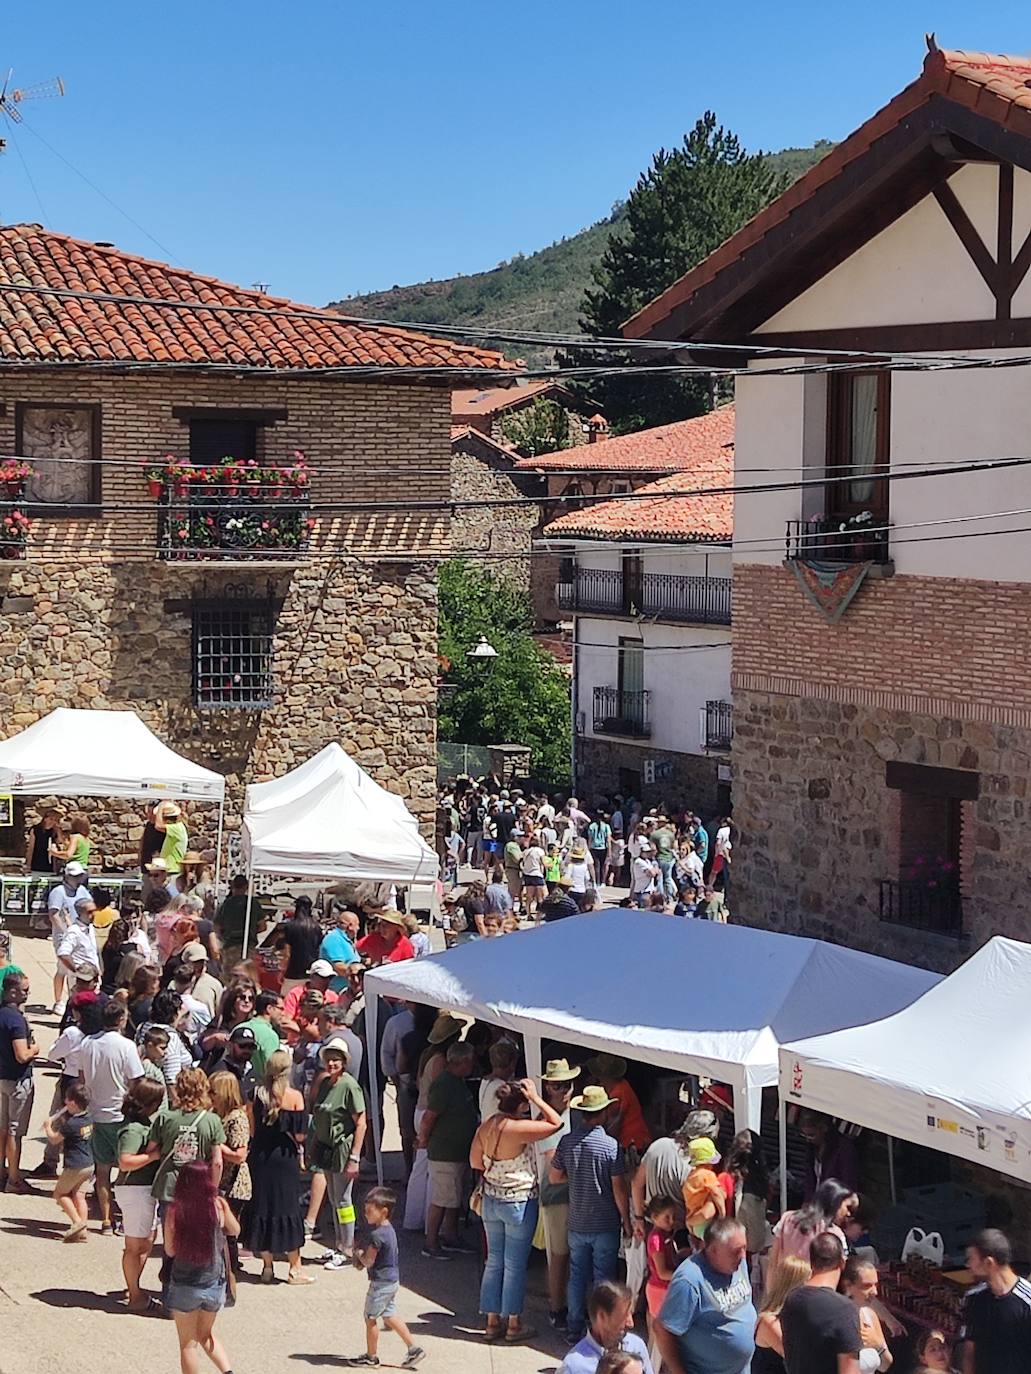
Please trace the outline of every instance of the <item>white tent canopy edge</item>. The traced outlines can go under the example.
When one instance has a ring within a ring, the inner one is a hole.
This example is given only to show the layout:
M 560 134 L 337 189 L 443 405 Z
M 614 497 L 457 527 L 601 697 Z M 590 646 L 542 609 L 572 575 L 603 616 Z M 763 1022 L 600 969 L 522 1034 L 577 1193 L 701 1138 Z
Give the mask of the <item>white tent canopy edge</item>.
M 839 1027 L 900 1009 L 939 981 L 939 975 L 822 942 L 745 927 L 672 919 L 662 914 L 616 909 L 572 918 L 502 941 L 475 941 L 426 959 L 379 967 L 365 976 L 367 1043 L 375 1044 L 379 995 L 425 1003 L 523 1033 L 528 1063 L 539 1062 L 542 1037 L 619 1054 L 685 1074 L 711 1077 L 734 1087 L 736 1129 L 759 1129 L 762 1087 L 776 1084 L 778 1044 L 797 1035 L 801 1025 Z M 376 1056 L 369 1061 L 374 1128 L 379 1159 Z M 634 967 L 647 977 L 629 979 L 626 962 L 631 950 L 639 960 Z M 687 977 L 692 966 L 708 971 L 701 982 Z M 612 1010 L 626 1015 L 626 1023 L 614 1023 Z
M 784 1044 L 780 1050 L 780 1102 L 807 1106 L 871 1129 L 979 1164 L 1031 1183 L 1031 1080 L 1027 1067 L 1031 1052 L 1031 1019 L 1027 991 L 1031 983 L 1031 945 L 995 936 L 961 966 L 912 1005 L 875 1023 Z

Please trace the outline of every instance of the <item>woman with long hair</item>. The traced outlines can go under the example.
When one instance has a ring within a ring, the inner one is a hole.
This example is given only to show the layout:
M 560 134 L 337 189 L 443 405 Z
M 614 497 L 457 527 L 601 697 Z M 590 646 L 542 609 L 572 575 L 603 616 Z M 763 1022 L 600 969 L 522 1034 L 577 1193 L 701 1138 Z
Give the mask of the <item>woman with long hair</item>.
M 162 984 L 167 986 L 178 968 L 183 964 L 182 952 L 186 945 L 198 941 L 198 922 L 192 915 L 180 915 L 173 925 L 171 934 L 172 938 L 170 952 L 164 962 L 162 976 Z
M 538 1216 L 538 1188 L 534 1145 L 552 1135 L 563 1125 L 560 1115 L 540 1096 L 532 1079 L 509 1082 L 497 1095 L 497 1111 L 479 1126 L 471 1144 L 469 1160 L 471 1167 L 482 1172 L 482 1219 L 487 1241 L 487 1257 L 480 1289 L 480 1309 L 485 1319 L 485 1339 L 490 1342 L 502 1339 L 511 1344 L 531 1338 L 535 1333 L 522 1324 L 527 1265 Z M 531 1119 L 531 1106 L 537 1109 L 539 1117 Z
M 133 1035 L 150 1019 L 153 1001 L 160 988 L 160 969 L 154 964 L 145 963 L 138 966 L 133 973 L 127 989 L 128 1011 L 128 1028 Z
M 820 1183 L 812 1200 L 797 1210 L 784 1213 L 774 1229 L 774 1240 L 770 1256 L 768 1274 L 773 1271 L 781 1260 L 789 1254 L 808 1259 L 809 1247 L 815 1236 L 831 1230 L 841 1242 L 843 1253 L 848 1255 L 849 1247 L 843 1228 L 858 1203 L 858 1196 L 840 1181 L 830 1178 Z
M 215 1319 L 227 1300 L 226 1238 L 239 1236 L 240 1226 L 225 1200 L 218 1193 L 210 1166 L 196 1160 L 182 1166 L 176 1184 L 174 1197 L 165 1217 L 163 1243 L 172 1264 L 166 1304 L 174 1315 L 179 1343 L 182 1374 L 199 1374 L 199 1357 L 202 1349 L 221 1374 L 230 1374 L 231 1366 L 225 1351 L 214 1332 Z
M 244 1234 L 246 1247 L 262 1257 L 262 1283 L 274 1282 L 273 1258 L 276 1253 L 287 1253 L 289 1266 L 287 1283 L 295 1286 L 315 1282 L 301 1271 L 300 1250 L 304 1242 L 303 1211 L 301 1201 L 300 1148 L 306 1137 L 307 1119 L 302 1094 L 290 1085 L 291 1054 L 282 1049 L 269 1056 L 261 1085 L 257 1088 L 252 1108 L 253 1134 L 248 1161 L 251 1177 L 252 1201 L 246 1212 Z
M 155 1238 L 157 1221 L 157 1202 L 151 1194 L 159 1163 L 147 1149 L 151 1122 L 165 1100 L 164 1086 L 148 1078 L 140 1078 L 132 1084 L 123 1101 L 123 1122 L 118 1135 L 118 1156 L 119 1172 L 114 1183 L 114 1193 L 122 1217 L 124 1244 L 122 1267 L 127 1287 L 129 1311 L 150 1311 L 153 1300 L 142 1290 L 140 1281 Z
M 202 1065 L 207 1068 L 212 1067 L 221 1056 L 233 1030 L 255 1014 L 256 986 L 247 980 L 230 984 L 223 992 L 216 1017 L 201 1034 L 198 1041 L 199 1048 L 203 1056 Z
M 62 837 L 50 843 L 49 850 L 51 857 L 65 864 L 72 861 L 80 863 L 88 871 L 92 845 L 90 841 L 90 825 L 85 816 L 80 815 L 73 818 L 70 824 L 67 842 Z
M 232 1150 L 247 1153 L 250 1141 L 250 1119 L 244 1105 L 239 1082 L 235 1074 L 227 1071 L 221 1071 L 212 1075 L 209 1082 L 212 1109 L 222 1122 L 227 1144 Z M 252 1197 L 252 1187 L 248 1163 L 245 1158 L 241 1164 L 229 1164 L 224 1168 L 219 1188 L 221 1194 L 228 1202 L 233 1215 L 239 1220 L 246 1204 Z M 231 1269 L 238 1275 L 243 1272 L 239 1259 L 237 1237 L 228 1237 L 228 1245 Z
M 752 1374 L 785 1374 L 784 1348 L 780 1317 L 784 1302 L 790 1293 L 807 1282 L 812 1271 L 807 1260 L 795 1255 L 789 1255 L 784 1257 L 771 1275 L 761 1306 L 755 1334 L 755 1349 L 752 1360 Z

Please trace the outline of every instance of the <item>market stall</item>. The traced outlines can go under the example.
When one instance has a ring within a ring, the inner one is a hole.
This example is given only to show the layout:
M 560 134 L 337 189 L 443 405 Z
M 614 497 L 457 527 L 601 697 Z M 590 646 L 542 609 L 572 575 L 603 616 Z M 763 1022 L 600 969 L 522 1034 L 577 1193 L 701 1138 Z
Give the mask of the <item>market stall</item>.
M 225 777 L 181 757 L 161 741 L 134 712 L 78 709 L 61 707 L 0 744 L 0 795 L 133 798 L 151 801 L 189 798 L 219 803 L 216 851 L 216 875 L 220 872 L 224 814 Z M 12 911 L 24 900 L 23 912 L 30 913 L 35 897 L 30 880 L 4 879 L 3 907 Z
M 522 1033 L 529 1073 L 540 1074 L 542 1037 L 619 1054 L 654 1065 L 731 1084 L 734 1088 L 737 1129 L 759 1128 L 762 1089 L 777 1082 L 778 1048 L 784 1041 L 889 1015 L 917 999 L 939 980 L 939 975 L 828 943 L 746 927 L 688 920 L 621 908 L 574 917 L 504 939 L 471 941 L 437 956 L 376 968 L 365 977 L 367 1039 L 375 1044 L 378 997 L 413 1000 Z M 376 1055 L 370 1055 L 371 1115 L 379 1160 Z
M 305 879 L 367 881 L 408 886 L 435 882 L 438 871 L 438 856 L 419 833 L 418 824 L 402 799 L 376 783 L 339 745 L 335 742 L 283 777 L 247 787 L 242 833 L 242 855 L 251 889 L 256 873 Z M 249 901 L 244 934 L 244 954 L 249 946 L 251 917 Z

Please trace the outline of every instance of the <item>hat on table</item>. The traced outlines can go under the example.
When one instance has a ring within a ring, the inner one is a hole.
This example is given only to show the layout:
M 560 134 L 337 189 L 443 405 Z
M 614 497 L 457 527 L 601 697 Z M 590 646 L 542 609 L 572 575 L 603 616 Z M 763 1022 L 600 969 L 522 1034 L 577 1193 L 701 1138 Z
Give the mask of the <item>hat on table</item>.
M 570 1107 L 576 1110 L 587 1113 L 598 1112 L 615 1103 L 615 1099 L 609 1097 L 605 1089 L 599 1086 L 588 1085 L 578 1097 L 574 1097 L 570 1103 Z
M 571 1067 L 567 1059 L 563 1058 L 547 1060 L 546 1070 L 541 1076 L 542 1082 L 568 1082 L 578 1077 L 581 1073 L 580 1067 L 576 1066 Z

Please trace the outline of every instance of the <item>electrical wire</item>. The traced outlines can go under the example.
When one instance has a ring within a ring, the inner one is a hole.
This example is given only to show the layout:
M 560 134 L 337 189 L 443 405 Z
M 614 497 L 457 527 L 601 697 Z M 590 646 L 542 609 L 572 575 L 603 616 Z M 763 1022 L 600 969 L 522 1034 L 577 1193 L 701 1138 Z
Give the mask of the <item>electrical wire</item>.
M 14 135 L 15 125 L 11 121 L 7 139 L 14 148 L 37 203 L 43 224 L 47 225 L 49 221 L 42 199 L 23 153 L 20 143 Z

